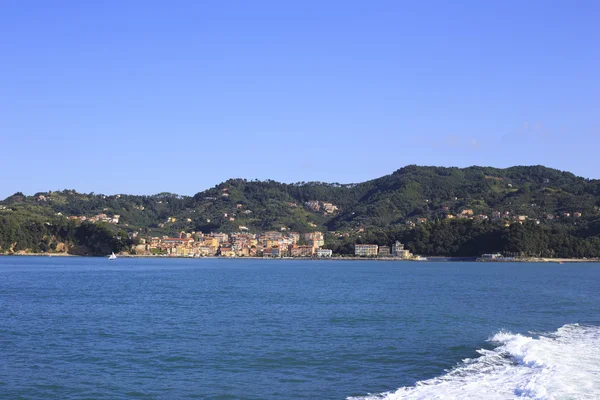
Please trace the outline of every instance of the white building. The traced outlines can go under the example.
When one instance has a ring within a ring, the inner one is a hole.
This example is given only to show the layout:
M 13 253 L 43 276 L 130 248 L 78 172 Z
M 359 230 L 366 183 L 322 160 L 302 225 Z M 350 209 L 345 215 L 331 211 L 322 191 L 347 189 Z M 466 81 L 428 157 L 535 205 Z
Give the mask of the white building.
M 355 255 L 361 257 L 372 257 L 377 256 L 378 252 L 378 245 L 374 244 L 356 244 L 355 247 Z
M 321 249 L 317 249 L 315 255 L 320 258 L 323 257 L 331 257 L 332 255 L 332 250 L 330 249 L 323 249 L 319 248 Z
M 392 256 L 396 256 L 394 257 L 400 256 L 400 252 L 404 250 L 404 244 L 403 244 L 398 241 L 396 241 L 392 246 L 391 252 Z

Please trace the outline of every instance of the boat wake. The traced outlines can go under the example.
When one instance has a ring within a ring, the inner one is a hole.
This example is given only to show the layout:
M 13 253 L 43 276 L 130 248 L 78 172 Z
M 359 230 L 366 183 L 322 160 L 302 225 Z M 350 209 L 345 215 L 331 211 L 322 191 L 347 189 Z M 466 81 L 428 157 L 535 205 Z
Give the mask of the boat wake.
M 442 376 L 418 382 L 414 386 L 401 388 L 396 391 L 361 397 L 349 397 L 348 400 L 359 400 L 440 399 L 527 399 L 549 400 L 572 399 L 600 399 L 600 326 L 581 326 L 577 324 L 569 324 L 559 328 L 556 332 L 527 336 L 501 331 L 487 340 L 499 346 L 492 350 L 479 349 L 480 357 L 464 360 L 457 366 Z

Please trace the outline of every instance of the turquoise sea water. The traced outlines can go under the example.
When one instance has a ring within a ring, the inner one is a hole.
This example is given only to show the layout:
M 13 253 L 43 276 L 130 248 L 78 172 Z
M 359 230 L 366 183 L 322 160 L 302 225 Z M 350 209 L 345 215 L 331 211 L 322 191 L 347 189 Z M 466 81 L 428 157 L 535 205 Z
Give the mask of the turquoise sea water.
M 177 259 L 119 259 L 115 261 L 93 258 L 0 257 L 0 399 L 219 399 L 476 398 L 600 399 L 600 283 L 600 264 L 439 263 L 413 262 Z

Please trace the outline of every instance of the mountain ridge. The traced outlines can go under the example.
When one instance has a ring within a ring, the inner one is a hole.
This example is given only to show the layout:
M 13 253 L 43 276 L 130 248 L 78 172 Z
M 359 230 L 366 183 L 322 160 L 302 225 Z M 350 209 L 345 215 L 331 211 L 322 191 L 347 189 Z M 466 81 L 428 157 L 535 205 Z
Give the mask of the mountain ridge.
M 34 203 L 69 216 L 107 211 L 124 216 L 124 222 L 136 226 L 164 223 L 169 218 L 188 218 L 199 221 L 198 214 L 227 225 L 231 217 L 224 217 L 225 213 L 238 215 L 230 204 L 242 205 L 241 209 L 250 210 L 249 214 L 239 216 L 238 222 L 247 222 L 256 228 L 267 229 L 268 223 L 258 223 L 258 219 L 269 221 L 273 214 L 271 209 L 279 209 L 278 217 L 271 221 L 273 225 L 286 222 L 290 217 L 305 218 L 304 222 L 326 226 L 330 229 L 347 229 L 361 225 L 382 227 L 404 222 L 412 217 L 441 217 L 440 209 L 449 212 L 458 212 L 460 208 L 471 207 L 477 212 L 488 212 L 493 208 L 531 214 L 538 218 L 544 216 L 539 211 L 550 213 L 569 211 L 589 212 L 598 201 L 590 198 L 600 195 L 600 181 L 579 177 L 571 173 L 541 166 L 516 166 L 502 169 L 490 167 L 473 166 L 465 168 L 409 165 L 381 177 L 363 182 L 347 184 L 319 182 L 298 182 L 289 184 L 268 180 L 262 181 L 239 178 L 229 179 L 192 196 L 179 195 L 165 192 L 154 195 L 106 195 L 65 190 L 57 192 L 39 192 L 30 197 L 17 192 L 0 203 L 6 205 Z M 314 212 L 310 214 L 281 210 L 282 203 L 295 203 L 298 208 L 305 209 L 304 202 L 317 201 L 332 203 L 340 210 L 324 217 Z M 525 196 L 544 204 L 542 208 L 526 207 Z M 153 200 L 165 206 L 154 207 L 154 213 L 145 212 L 148 202 Z M 299 228 L 309 229 L 307 225 L 295 221 Z M 584 202 L 574 196 L 587 196 Z M 158 218 L 165 221 L 151 221 Z
M 73 223 L 108 221 L 108 229 L 130 235 L 134 232 L 144 235 L 173 235 L 179 232 L 222 232 L 279 230 L 303 232 L 317 231 L 336 232 L 358 240 L 357 235 L 364 231 L 363 239 L 375 231 L 397 232 L 403 238 L 408 237 L 407 230 L 423 231 L 426 227 L 453 220 L 455 225 L 469 221 L 485 223 L 496 220 L 496 225 L 532 223 L 580 232 L 585 226 L 592 233 L 599 217 L 600 195 L 600 181 L 577 176 L 571 173 L 538 165 L 501 168 L 473 166 L 464 168 L 408 165 L 384 176 L 363 182 L 347 184 L 316 182 L 282 183 L 270 180 L 229 179 L 192 196 L 161 193 L 154 195 L 117 195 L 87 194 L 69 190 L 37 193 L 30 197 L 18 192 L 0 202 L 0 215 L 5 219 L 11 214 L 23 220 L 42 220 L 50 218 L 70 218 Z M 444 253 L 442 248 L 433 253 Z
M 321 181 L 316 180 L 312 181 L 305 181 L 287 182 L 270 179 L 251 179 L 239 177 L 235 178 L 230 178 L 220 183 L 223 183 L 231 180 L 244 179 L 250 181 L 274 181 L 285 185 L 312 184 L 327 184 L 343 186 L 355 186 L 359 184 L 376 180 L 389 175 L 392 175 L 406 168 L 414 167 L 419 168 L 435 168 L 452 170 L 455 169 L 461 170 L 476 169 L 490 169 L 500 171 L 504 171 L 516 168 L 541 168 L 571 175 L 576 178 L 580 178 L 589 181 L 599 180 L 600 178 L 592 178 L 579 175 L 569 171 L 537 164 L 528 165 L 524 164 L 515 165 L 508 167 L 498 167 L 478 165 L 473 165 L 465 167 L 448 166 L 450 167 L 430 165 L 409 164 L 383 176 L 373 178 L 362 181 L 345 183 Z M 60 189 L 47 191 L 39 191 L 29 195 L 24 194 L 20 191 L 16 192 L 26 196 L 33 196 L 37 194 L 41 194 L 51 192 L 60 192 L 66 190 L 72 190 L 82 194 L 95 194 L 109 196 L 128 194 L 132 196 L 156 196 L 165 194 L 186 197 L 192 197 L 196 194 L 180 194 L 173 192 L 165 191 L 154 193 L 141 193 L 135 194 L 122 192 L 116 193 L 90 192 L 80 191 L 76 189 L 68 189 L 64 188 Z M 210 189 L 220 184 L 218 183 L 211 187 L 196 193 L 199 193 Z M 0 203 L 13 195 L 7 195 L 4 200 L 0 199 Z

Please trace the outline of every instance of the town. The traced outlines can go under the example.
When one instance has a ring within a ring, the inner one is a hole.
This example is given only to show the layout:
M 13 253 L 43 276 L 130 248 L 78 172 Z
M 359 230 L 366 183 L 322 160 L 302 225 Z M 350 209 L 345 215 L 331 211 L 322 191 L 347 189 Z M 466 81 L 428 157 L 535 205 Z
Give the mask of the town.
M 305 258 L 331 258 L 333 254 L 331 249 L 324 248 L 324 234 L 320 232 L 305 233 L 268 231 L 260 234 L 244 233 L 224 233 L 220 232 L 207 234 L 199 232 L 181 232 L 178 237 L 154 237 L 147 239 L 139 238 L 139 243 L 132 248 L 132 253 L 136 255 L 148 255 L 178 257 L 230 257 Z M 374 257 L 395 258 L 405 260 L 418 260 L 419 256 L 414 256 L 410 251 L 405 249 L 403 243 L 397 242 L 390 246 L 379 246 L 375 244 L 355 244 L 355 257 Z
M 239 225 L 238 232 L 212 232 L 207 234 L 197 231 L 180 231 L 176 237 L 156 236 L 139 237 L 139 232 L 134 231 L 129 233 L 130 239 L 135 239 L 135 243 L 130 250 L 131 255 L 139 256 L 202 257 L 229 257 L 298 258 L 333 258 L 333 251 L 325 247 L 325 234 L 318 231 L 303 233 L 289 231 L 287 227 L 282 226 L 279 231 L 273 230 L 260 233 L 251 233 L 247 226 Z M 475 213 L 473 209 L 463 208 L 453 215 L 449 207 L 445 206 L 440 209 L 444 220 L 464 219 L 480 221 L 496 221 L 508 227 L 512 224 L 532 223 L 539 225 L 540 219 L 511 213 L 511 211 L 494 211 L 487 215 Z M 363 258 L 384 258 L 406 260 L 425 260 L 425 258 L 413 254 L 398 241 L 389 245 L 354 243 L 354 257 Z M 93 216 L 69 216 L 68 219 L 80 222 L 101 222 L 120 226 L 120 215 L 101 213 Z M 305 202 L 303 206 L 314 212 L 321 212 L 326 215 L 335 213 L 340 209 L 331 203 L 314 200 Z M 555 220 L 573 218 L 577 219 L 583 217 L 581 212 L 565 212 L 560 215 L 550 214 L 543 215 L 546 220 Z M 231 222 L 235 221 L 236 213 L 249 214 L 253 211 L 243 209 L 242 204 L 237 204 L 234 212 L 223 214 L 223 218 Z M 417 217 L 408 219 L 405 223 L 408 229 L 430 222 L 429 218 Z M 165 222 L 157 224 L 160 229 L 178 221 L 176 217 L 169 217 Z M 328 232 L 339 237 L 349 237 L 349 232 Z M 358 228 L 355 233 L 360 236 L 366 229 Z M 298 207 L 297 203 L 288 203 L 288 207 Z M 316 224 L 308 224 L 314 228 Z M 187 222 L 192 222 L 188 217 Z
M 165 193 L 149 196 L 86 194 L 71 190 L 40 192 L 30 197 L 18 192 L 0 203 L 0 216 L 14 221 L 2 238 L 0 253 L 66 253 L 82 255 L 106 255 L 112 250 L 122 255 L 176 257 L 346 258 L 363 258 L 417 260 L 439 257 L 478 257 L 485 253 L 507 256 L 588 257 L 598 257 L 596 240 L 587 236 L 596 231 L 594 220 L 600 213 L 597 203 L 573 202 L 554 198 L 561 193 L 550 187 L 550 178 L 537 179 L 544 198 L 531 196 L 531 183 L 524 185 L 485 175 L 483 181 L 492 191 L 504 193 L 502 202 L 491 195 L 463 191 L 458 195 L 412 196 L 400 202 L 392 196 L 387 200 L 348 202 L 343 193 L 351 194 L 356 186 L 319 183 L 301 183 L 288 186 L 275 182 L 232 180 L 191 197 Z M 17 234 L 22 226 L 32 230 L 25 235 Z M 424 179 L 435 171 L 421 168 Z M 38 225 L 23 224 L 33 217 Z M 382 183 L 376 191 L 385 190 Z M 415 172 L 409 167 L 406 174 Z

